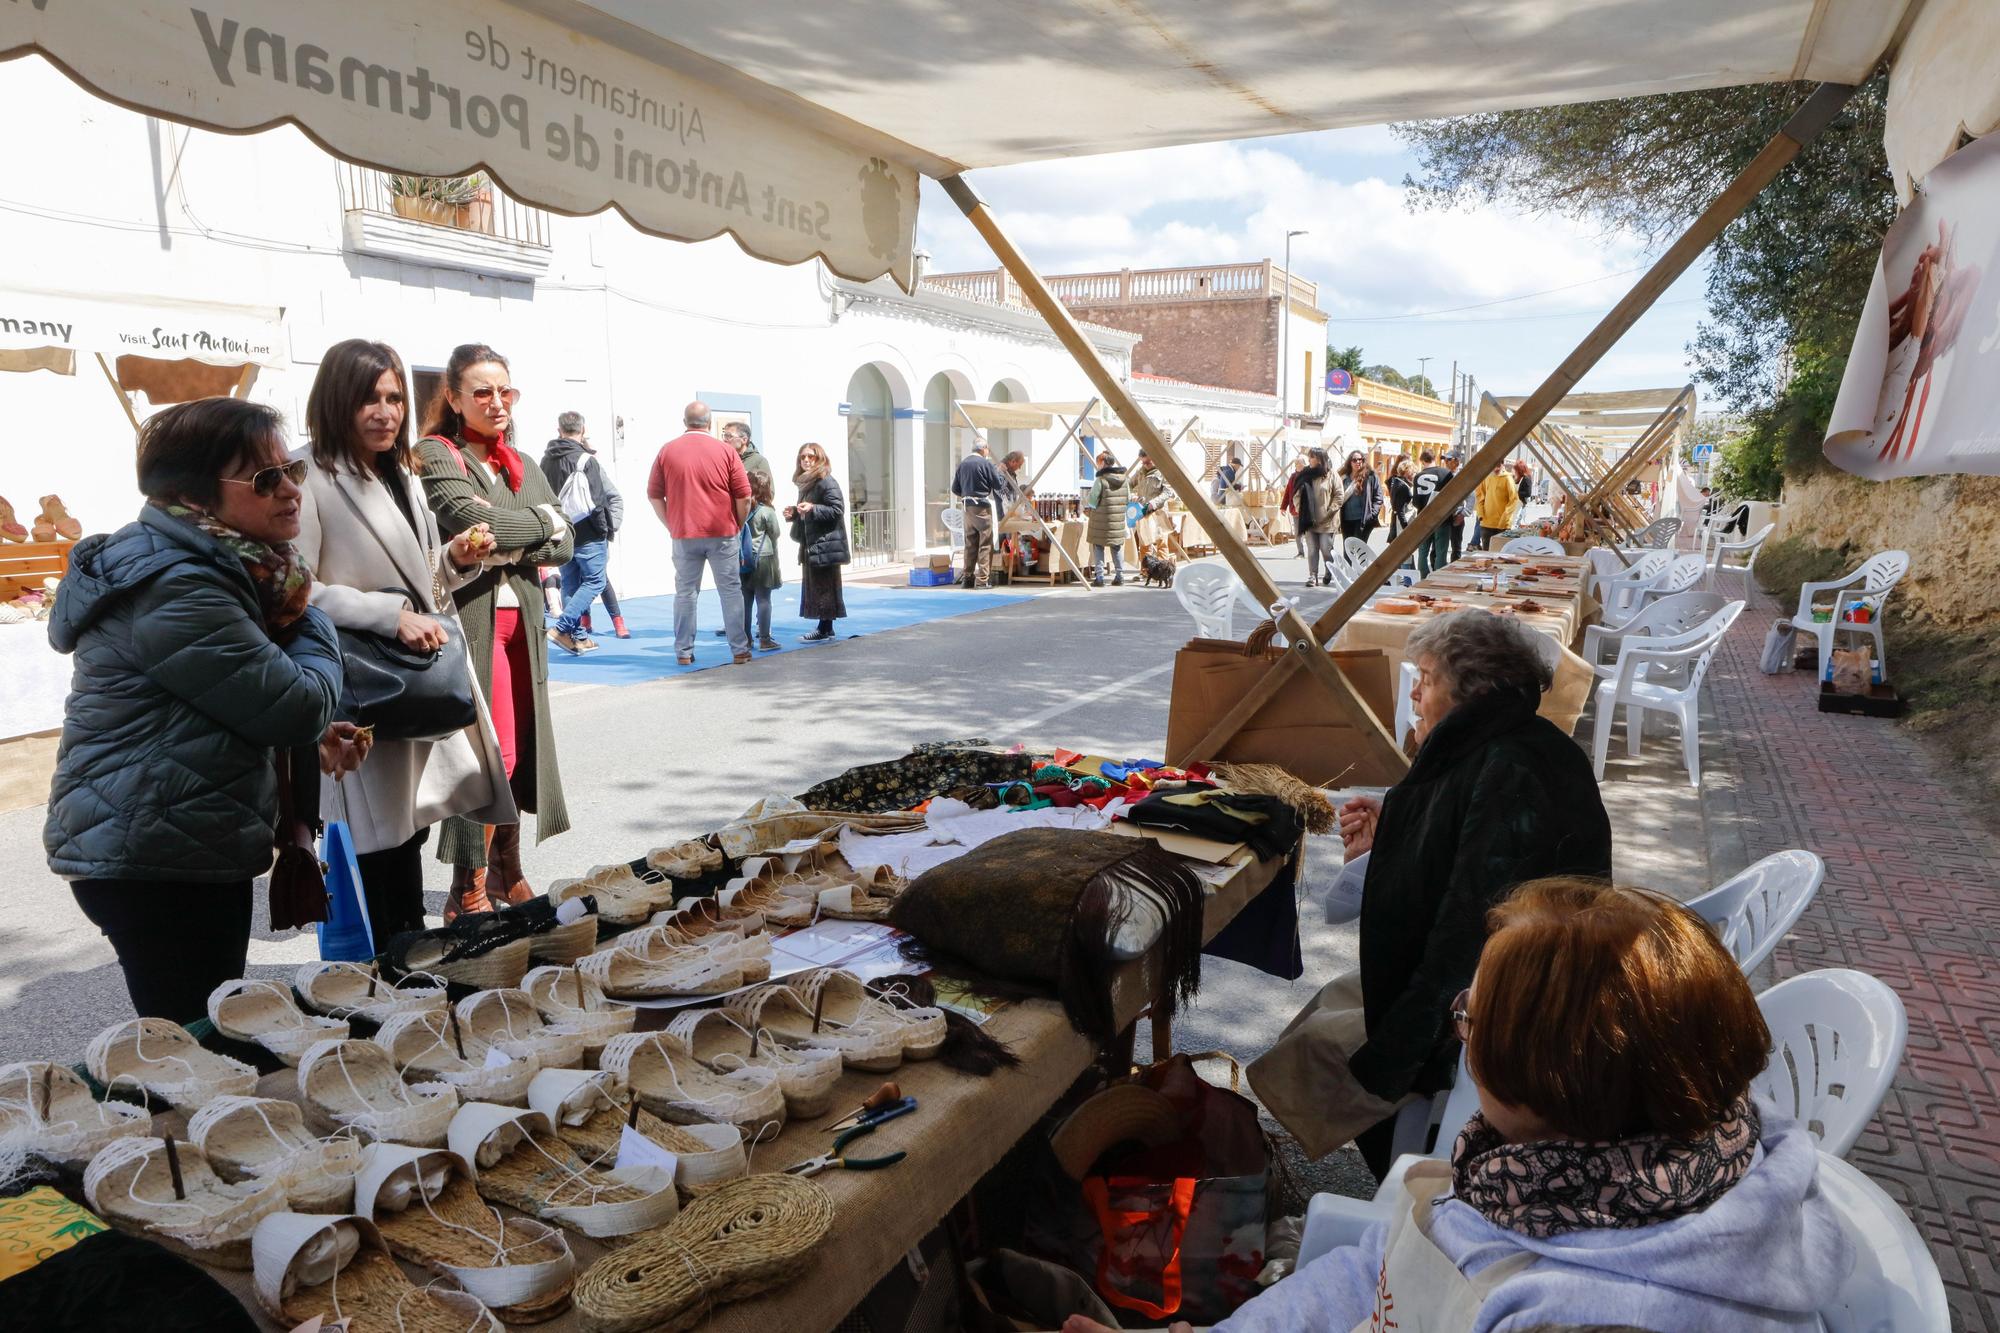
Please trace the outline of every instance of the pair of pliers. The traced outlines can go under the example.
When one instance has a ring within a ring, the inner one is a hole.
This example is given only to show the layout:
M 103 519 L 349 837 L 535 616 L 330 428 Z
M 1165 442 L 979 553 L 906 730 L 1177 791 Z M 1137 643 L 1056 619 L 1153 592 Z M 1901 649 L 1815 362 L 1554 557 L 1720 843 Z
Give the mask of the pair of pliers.
M 811 1177 L 829 1169 L 870 1170 L 888 1167 L 904 1160 L 907 1154 L 901 1150 L 881 1157 L 854 1159 L 845 1156 L 845 1150 L 851 1142 L 874 1131 L 880 1124 L 915 1111 L 918 1104 L 916 1098 L 906 1097 L 877 1110 L 869 1112 L 856 1125 L 837 1134 L 829 1154 L 814 1157 L 785 1168 L 785 1173 Z

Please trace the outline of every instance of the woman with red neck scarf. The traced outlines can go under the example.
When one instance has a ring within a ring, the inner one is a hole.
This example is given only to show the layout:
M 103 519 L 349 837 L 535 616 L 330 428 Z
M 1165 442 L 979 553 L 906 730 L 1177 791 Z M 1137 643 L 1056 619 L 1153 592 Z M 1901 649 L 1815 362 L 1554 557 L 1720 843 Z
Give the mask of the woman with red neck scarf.
M 452 351 L 439 392 L 428 406 L 417 456 L 427 500 L 446 539 L 483 523 L 491 530 L 494 548 L 484 553 L 484 570 L 453 593 L 472 660 L 485 693 L 518 809 L 536 814 L 537 842 L 568 829 L 547 697 L 547 644 L 538 566 L 559 566 L 571 558 L 572 532 L 539 468 L 525 465 L 514 444 L 512 410 L 519 397 L 506 358 L 484 344 L 464 344 Z M 454 817 L 446 822 L 438 856 L 455 867 L 444 919 L 533 897 L 521 868 L 519 823 L 484 827 Z

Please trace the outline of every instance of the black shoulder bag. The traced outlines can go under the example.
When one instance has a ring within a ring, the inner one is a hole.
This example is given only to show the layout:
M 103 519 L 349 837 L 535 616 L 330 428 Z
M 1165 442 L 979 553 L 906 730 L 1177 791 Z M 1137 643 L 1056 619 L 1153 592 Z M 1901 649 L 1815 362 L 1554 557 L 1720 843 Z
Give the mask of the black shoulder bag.
M 478 711 L 462 633 L 448 616 L 437 618 L 446 635 L 445 646 L 435 650 L 412 650 L 396 638 L 363 630 L 339 629 L 344 674 L 339 716 L 358 725 L 374 727 L 377 740 L 440 740 L 477 722 Z M 380 590 L 400 594 L 416 609 L 415 597 L 406 589 L 394 587 Z

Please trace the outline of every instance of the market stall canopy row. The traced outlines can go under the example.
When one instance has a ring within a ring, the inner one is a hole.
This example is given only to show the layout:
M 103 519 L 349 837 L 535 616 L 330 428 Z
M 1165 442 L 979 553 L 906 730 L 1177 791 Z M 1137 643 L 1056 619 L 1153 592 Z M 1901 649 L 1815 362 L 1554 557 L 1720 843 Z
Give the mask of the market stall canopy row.
M 1914 7 L 1908 0 L 1485 0 L 1456 6 L 1451 24 L 1397 0 L 1244 0 L 1228 5 L 1161 0 L 1142 9 L 1069 0 L 1025 10 L 914 0 L 887 6 L 787 7 L 782 22 L 752 23 L 741 4 L 688 0 L 666 7 L 643 0 L 518 0 L 357 0 L 327 8 L 275 0 L 39 0 L 0 7 L 0 55 L 42 52 L 106 98 L 180 121 L 237 132 L 293 121 L 341 157 L 390 170 L 446 176 L 486 168 L 516 197 L 558 211 L 587 214 L 613 205 L 644 229 L 689 241 L 729 232 L 752 254 L 787 263 L 820 256 L 843 277 L 910 280 L 918 177 L 1023 161 L 1784 79 L 1852 83 L 1866 77 Z M 1952 91 L 1907 83 L 1898 94 L 1922 127 L 1991 117 L 1977 106 L 1955 119 L 1946 99 L 1988 97 L 1999 82 L 1966 68 Z M 1931 5 L 1991 26 L 1972 1 Z M 1931 147 L 1937 135 L 1913 129 L 1901 137 Z M 896 52 L 894 77 L 882 76 L 881 55 Z

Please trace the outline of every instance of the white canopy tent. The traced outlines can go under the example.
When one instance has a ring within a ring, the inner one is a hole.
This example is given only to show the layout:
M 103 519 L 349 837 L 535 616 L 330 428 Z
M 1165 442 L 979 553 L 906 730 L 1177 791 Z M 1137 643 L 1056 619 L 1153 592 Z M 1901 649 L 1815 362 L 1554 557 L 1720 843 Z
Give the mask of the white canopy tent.
M 1154 0 L 1144 7 L 1057 0 L 1027 8 L 920 0 L 756 9 L 735 0 L 348 0 L 337 6 L 271 0 L 34 0 L 0 6 L 0 59 L 40 52 L 100 95 L 147 112 L 218 130 L 248 131 L 291 120 L 340 157 L 385 169 L 442 176 L 485 169 L 517 199 L 577 214 L 615 206 L 643 230 L 691 241 L 729 232 L 752 254 L 786 263 L 817 256 L 846 278 L 910 281 L 918 175 L 937 177 L 1262 605 L 1282 605 L 1275 586 L 1174 459 L 1166 443 L 961 175 L 970 167 L 1753 82 L 1817 80 L 1822 87 L 1444 490 L 1315 624 L 1281 610 L 1290 651 L 1185 759 L 1213 754 L 1301 668 L 1322 682 L 1370 748 L 1393 760 L 1394 744 L 1320 647 L 1496 460 L 1505 457 L 1765 185 L 1787 166 L 1922 14 L 1911 52 L 1954 76 L 1942 87 L 1927 67 L 1897 69 L 1889 135 L 1899 172 L 1915 175 L 1958 129 L 1990 122 L 2000 58 L 1989 0 L 1813 0 L 1459 0 L 1448 24 L 1405 0 Z

